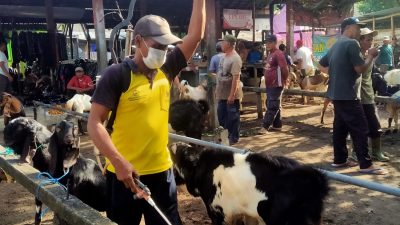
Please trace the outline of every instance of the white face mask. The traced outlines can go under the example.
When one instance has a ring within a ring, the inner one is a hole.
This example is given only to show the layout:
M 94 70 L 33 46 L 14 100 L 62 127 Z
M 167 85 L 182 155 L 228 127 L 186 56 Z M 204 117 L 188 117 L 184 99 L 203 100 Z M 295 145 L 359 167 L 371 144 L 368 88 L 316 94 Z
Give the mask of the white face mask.
M 161 50 L 150 47 L 150 49 L 147 45 L 145 41 L 143 41 L 145 45 L 148 49 L 148 53 L 147 57 L 144 57 L 140 49 L 139 50 L 143 58 L 143 61 L 146 66 L 150 69 L 159 69 L 164 64 L 166 60 L 166 56 L 167 52 L 166 50 Z

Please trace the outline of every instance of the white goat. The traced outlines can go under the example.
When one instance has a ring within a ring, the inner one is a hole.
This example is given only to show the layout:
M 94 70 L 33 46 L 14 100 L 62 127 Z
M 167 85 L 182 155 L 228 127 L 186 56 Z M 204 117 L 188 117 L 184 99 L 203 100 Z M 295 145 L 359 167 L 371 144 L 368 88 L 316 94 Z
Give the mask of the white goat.
M 202 100 L 206 100 L 207 98 L 207 93 L 206 89 L 207 85 L 207 81 L 205 80 L 200 84 L 196 87 L 193 87 L 189 85 L 188 81 L 184 80 L 182 80 L 180 84 L 180 91 L 179 98 L 182 99 L 191 99 L 197 101 Z
M 77 112 L 82 113 L 85 111 L 90 111 L 91 105 L 91 101 L 90 103 L 91 98 L 89 95 L 83 94 L 75 94 L 71 99 L 66 102 L 65 108 L 68 110 L 74 111 Z
M 400 85 L 400 69 L 393 69 L 395 70 L 388 71 L 384 76 L 384 78 L 388 85 Z
M 398 115 L 400 111 L 400 107 L 399 104 L 393 103 L 387 103 L 386 106 L 386 110 L 389 114 L 388 123 L 388 128 L 391 129 L 392 122 L 394 122 L 394 132 L 398 131 L 399 127 L 398 120 Z M 384 76 L 384 78 L 387 83 L 387 85 L 392 86 L 400 85 L 400 69 L 393 69 L 395 70 L 388 71 Z M 392 95 L 392 98 L 399 98 L 400 96 L 400 91 Z
M 386 106 L 386 110 L 389 114 L 388 123 L 388 128 L 391 129 L 392 122 L 394 122 L 394 132 L 397 132 L 400 127 L 399 126 L 398 122 L 398 118 L 400 111 L 400 105 L 397 103 L 387 103 Z M 396 99 L 400 99 L 400 91 L 397 92 L 391 96 L 392 98 Z

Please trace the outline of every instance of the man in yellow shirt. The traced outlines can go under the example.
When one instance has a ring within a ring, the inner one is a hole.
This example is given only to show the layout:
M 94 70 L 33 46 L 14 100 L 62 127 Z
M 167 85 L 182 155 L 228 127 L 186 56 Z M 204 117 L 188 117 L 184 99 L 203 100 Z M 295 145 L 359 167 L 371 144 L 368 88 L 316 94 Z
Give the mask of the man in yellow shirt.
M 193 0 L 193 8 L 188 33 L 182 40 L 172 34 L 167 21 L 159 16 L 149 15 L 142 18 L 138 21 L 134 29 L 134 42 L 137 49 L 133 60 L 129 59 L 120 64 L 110 66 L 103 72 L 92 99 L 92 106 L 88 124 L 88 132 L 94 143 L 110 164 L 107 170 L 107 215 L 110 219 L 119 224 L 139 224 L 143 214 L 147 225 L 159 225 L 166 224 L 160 216 L 142 199 L 133 200 L 133 192 L 139 192 L 133 178 L 138 178 L 149 187 L 155 201 L 173 224 L 182 224 L 177 209 L 176 185 L 172 171 L 172 161 L 167 147 L 168 139 L 168 118 L 170 89 L 172 81 L 182 68 L 186 67 L 186 63 L 192 56 L 204 34 L 205 20 L 205 0 Z M 111 110 L 116 112 L 111 138 L 102 124 L 108 117 Z M 177 44 L 173 51 L 166 55 L 167 47 L 171 44 Z M 124 73 L 122 67 L 129 68 L 130 74 Z

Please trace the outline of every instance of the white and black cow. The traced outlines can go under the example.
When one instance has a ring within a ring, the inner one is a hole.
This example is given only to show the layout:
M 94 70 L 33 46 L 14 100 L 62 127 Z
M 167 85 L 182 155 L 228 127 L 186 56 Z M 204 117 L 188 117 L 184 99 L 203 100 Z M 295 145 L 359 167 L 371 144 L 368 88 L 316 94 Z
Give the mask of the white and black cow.
M 189 193 L 195 196 L 200 196 L 204 202 L 209 216 L 215 225 L 230 224 L 239 224 L 254 225 L 258 224 L 279 225 L 320 225 L 324 199 L 327 195 L 329 190 L 327 179 L 321 172 L 308 166 L 301 165 L 295 161 L 284 157 L 276 156 L 270 156 L 263 154 L 250 152 L 242 154 L 190 145 L 178 142 L 170 146 L 174 163 L 179 175 L 185 182 Z

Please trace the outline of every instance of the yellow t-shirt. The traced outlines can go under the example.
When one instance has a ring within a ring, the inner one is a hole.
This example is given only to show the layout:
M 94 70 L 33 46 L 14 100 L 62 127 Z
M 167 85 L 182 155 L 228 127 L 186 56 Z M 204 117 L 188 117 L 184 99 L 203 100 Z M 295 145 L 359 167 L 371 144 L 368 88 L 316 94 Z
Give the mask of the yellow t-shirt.
M 170 84 L 166 75 L 160 70 L 158 70 L 153 82 L 152 89 L 148 80 L 144 75 L 132 72 L 130 85 L 127 91 L 122 93 L 120 97 L 111 137 L 114 144 L 123 157 L 129 161 L 140 175 L 144 175 L 158 173 L 167 170 L 172 166 L 172 162 L 169 151 L 167 147 L 168 139 L 168 117 L 170 98 Z M 115 168 L 110 164 L 108 170 L 115 173 Z

